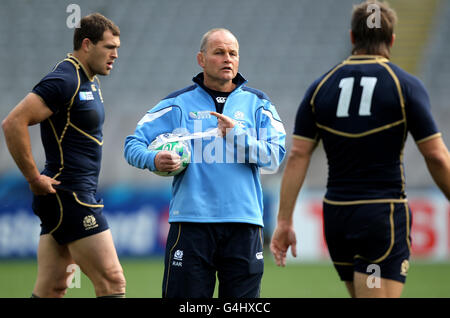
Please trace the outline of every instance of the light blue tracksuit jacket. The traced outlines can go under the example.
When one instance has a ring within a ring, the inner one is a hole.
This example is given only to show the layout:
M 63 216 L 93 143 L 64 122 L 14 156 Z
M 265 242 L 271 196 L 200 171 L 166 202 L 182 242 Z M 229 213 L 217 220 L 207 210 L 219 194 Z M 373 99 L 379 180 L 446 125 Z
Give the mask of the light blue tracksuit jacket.
M 237 85 L 227 98 L 223 110 L 223 114 L 235 120 L 237 124 L 225 137 L 212 137 L 190 140 L 191 150 L 191 162 L 184 171 L 173 178 L 169 222 L 182 222 L 213 223 L 233 222 L 255 224 L 263 227 L 263 194 L 260 179 L 261 170 L 272 172 L 277 170 L 285 155 L 285 130 L 275 108 L 265 94 L 258 90 L 245 86 L 246 80 L 238 73 L 233 81 Z M 134 133 L 126 138 L 124 152 L 125 158 L 130 165 L 143 169 L 155 170 L 154 160 L 158 151 L 147 150 L 149 145 L 159 134 L 183 131 L 190 133 L 196 133 L 208 131 L 217 127 L 218 119 L 208 113 L 216 110 L 214 101 L 203 85 L 203 72 L 193 78 L 195 84 L 170 94 L 149 111 L 139 122 Z

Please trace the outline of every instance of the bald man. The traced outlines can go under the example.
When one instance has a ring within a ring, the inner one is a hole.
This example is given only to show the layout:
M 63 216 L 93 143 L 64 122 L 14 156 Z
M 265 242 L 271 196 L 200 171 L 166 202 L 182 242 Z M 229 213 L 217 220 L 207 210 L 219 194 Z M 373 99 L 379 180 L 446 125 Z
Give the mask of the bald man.
M 175 176 L 173 182 L 169 221 L 170 225 L 165 254 L 165 267 L 162 290 L 163 297 L 174 298 L 212 298 L 217 276 L 219 280 L 219 297 L 246 298 L 259 297 L 264 264 L 263 257 L 263 196 L 260 179 L 260 169 L 275 172 L 284 157 L 285 130 L 275 108 L 263 92 L 246 86 L 246 80 L 238 73 L 239 61 L 239 45 L 235 36 L 227 29 L 212 29 L 203 36 L 196 60 L 203 71 L 193 78 L 194 84 L 169 95 L 149 111 L 139 122 L 133 135 L 127 137 L 125 143 L 125 157 L 129 164 L 141 169 L 170 172 L 180 168 L 180 156 L 168 151 L 152 151 L 147 149 L 149 145 L 158 135 L 182 128 L 190 133 L 200 133 L 217 130 L 217 137 L 190 140 L 192 153 L 191 162 L 183 172 Z

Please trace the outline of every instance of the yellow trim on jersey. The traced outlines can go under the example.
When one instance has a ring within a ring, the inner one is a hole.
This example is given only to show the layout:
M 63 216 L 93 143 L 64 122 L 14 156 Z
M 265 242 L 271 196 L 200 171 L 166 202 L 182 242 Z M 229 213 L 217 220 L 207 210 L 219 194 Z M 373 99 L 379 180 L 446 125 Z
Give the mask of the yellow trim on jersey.
M 60 166 L 59 171 L 54 177 L 53 175 L 53 179 L 56 179 L 61 173 L 64 166 L 63 152 L 61 142 L 59 138 L 58 137 L 56 130 L 52 121 L 49 117 L 48 119 L 49 123 L 53 132 L 59 149 L 60 155 L 60 162 L 61 168 Z
M 340 64 L 338 65 L 325 76 L 316 88 L 310 102 L 313 112 L 315 112 L 315 107 L 314 102 L 315 98 L 323 84 L 328 80 L 333 73 L 344 65 L 355 64 L 378 64 L 388 71 L 396 86 L 398 92 L 401 110 L 403 119 L 387 125 L 380 127 L 361 133 L 354 134 L 345 132 L 342 132 L 320 124 L 316 122 L 317 127 L 321 128 L 329 132 L 342 136 L 353 138 L 363 137 L 387 129 L 391 128 L 402 123 L 404 123 L 403 143 L 401 148 L 400 159 L 400 168 L 402 183 L 402 194 L 405 190 L 405 180 L 403 164 L 403 151 L 407 136 L 407 123 L 405 107 L 405 101 L 400 82 L 392 68 L 388 65 L 389 59 L 379 55 L 352 55 Z
M 99 204 L 88 204 L 83 202 L 79 200 L 77 195 L 74 191 L 73 193 L 73 197 L 74 196 L 76 202 L 81 205 L 88 207 L 95 208 L 103 208 L 104 206 L 105 205 Z
M 78 93 L 78 91 L 80 87 L 81 82 L 79 73 L 80 65 L 79 65 L 72 60 L 67 58 L 63 61 L 67 61 L 73 64 L 76 70 L 77 74 L 78 83 L 77 88 L 75 91 L 75 92 L 70 101 L 69 108 L 69 110 L 72 106 L 74 102 L 75 98 Z
M 417 146 L 419 144 L 435 138 L 441 137 L 443 135 L 439 132 L 424 138 L 417 141 L 416 142 Z
M 319 142 L 318 141 L 317 139 L 314 139 L 302 136 L 296 135 L 295 134 L 291 136 L 295 139 L 309 141 L 315 143 Z
M 61 166 L 58 173 L 54 176 L 53 175 L 53 179 L 55 179 L 61 174 L 63 169 L 64 169 L 64 165 L 62 143 L 65 134 L 70 123 L 70 112 L 71 108 L 73 105 L 75 98 L 78 93 L 81 84 L 79 72 L 79 66 L 73 61 L 69 59 L 65 59 L 62 61 L 67 61 L 73 64 L 75 68 L 77 74 L 77 78 L 78 82 L 77 87 L 73 95 L 70 100 L 70 102 L 67 109 L 67 121 L 65 127 L 64 127 L 60 137 L 58 137 L 55 127 L 50 118 L 48 119 L 52 129 L 57 141 L 60 153 L 61 161 Z M 59 65 L 61 62 L 57 64 Z
M 59 221 L 56 227 L 48 233 L 50 234 L 54 233 L 60 226 L 62 222 L 63 218 L 63 208 L 61 200 L 58 194 L 59 193 L 56 193 L 56 197 L 60 208 L 60 216 Z
M 377 259 L 373 260 L 369 260 L 366 258 L 360 255 L 355 255 L 354 258 L 359 258 L 370 262 L 371 263 L 378 263 L 384 260 L 390 253 L 394 245 L 395 237 L 394 222 L 393 218 L 394 210 L 394 203 L 390 203 L 390 214 L 389 218 L 390 226 L 390 231 L 391 241 L 389 246 L 387 250 L 384 255 L 383 255 Z
M 403 156 L 404 146 L 406 141 L 407 135 L 407 123 L 405 106 L 405 102 L 400 82 L 398 78 L 391 68 L 390 66 L 383 62 L 378 63 L 385 68 L 389 73 L 394 81 L 396 85 L 400 100 L 400 104 L 403 118 L 405 121 L 403 138 L 403 142 L 401 147 L 400 158 L 400 168 L 402 183 L 402 187 L 401 192 L 404 194 L 406 181 L 404 173 L 403 162 L 404 154 Z
M 69 59 L 66 59 L 66 61 L 68 61 L 73 64 L 76 70 L 77 74 L 77 78 L 78 82 L 77 87 L 74 94 L 71 99 L 67 111 L 67 121 L 60 138 L 61 143 L 65 134 L 70 123 L 70 111 L 73 105 L 75 98 L 78 93 L 81 83 L 79 72 L 79 66 L 73 61 Z
M 98 76 L 96 76 L 93 78 L 97 81 L 98 89 L 98 93 L 100 97 L 102 103 L 104 102 L 101 90 L 101 86 L 100 81 L 98 78 Z M 94 86 L 93 83 L 92 86 Z
M 70 62 L 75 66 L 77 70 L 78 82 L 78 87 L 74 95 L 71 100 L 71 105 L 69 106 L 69 110 L 71 108 L 80 86 L 80 78 L 78 70 L 81 67 L 91 82 L 94 82 L 95 78 L 97 81 L 98 85 L 100 85 L 100 82 L 96 75 L 90 78 L 89 77 L 87 72 L 83 65 L 77 58 L 70 54 L 67 55 L 71 58 L 69 58 L 65 59 Z M 70 120 L 70 111 L 68 114 L 68 125 L 69 125 L 82 134 L 93 140 L 102 147 L 104 141 L 100 141 L 94 137 L 85 132 L 73 124 Z M 101 97 L 100 87 L 99 89 L 99 94 L 101 98 L 101 99 L 103 103 L 102 95 Z M 73 58 L 77 63 L 70 59 Z M 64 130 L 64 134 L 67 127 L 67 124 L 65 129 Z
M 310 103 L 313 113 L 315 112 L 315 107 L 314 102 L 315 98 L 323 84 L 329 79 L 330 76 L 340 68 L 346 64 L 344 64 L 342 63 L 338 65 L 327 74 L 318 85 L 315 90 L 311 98 Z
M 323 201 L 328 204 L 333 205 L 343 206 L 344 205 L 351 205 L 368 204 L 389 203 L 406 203 L 408 202 L 406 198 L 404 199 L 396 199 L 392 198 L 380 199 L 372 199 L 362 200 L 342 201 L 338 201 L 330 200 L 326 198 L 323 198 Z
M 71 121 L 69 124 L 69 125 L 82 134 L 96 142 L 97 144 L 101 146 L 103 145 L 103 141 L 100 141 L 94 137 L 90 135 L 74 125 Z
M 388 59 L 382 56 L 374 55 L 352 55 L 341 63 L 339 64 L 326 75 L 318 85 L 315 90 L 311 98 L 310 104 L 314 113 L 315 109 L 315 105 L 314 104 L 315 98 L 323 84 L 328 80 L 331 75 L 344 65 L 353 64 L 372 64 L 377 63 L 381 64 L 390 61 Z M 369 58 L 374 60 L 366 60 Z M 361 58 L 361 60 L 358 59 Z
M 382 63 L 389 62 L 389 59 L 385 58 L 384 56 L 374 55 L 352 55 L 342 63 L 347 64 L 365 64 Z
M 167 295 L 167 291 L 168 287 L 170 273 L 171 263 L 171 258 L 172 252 L 177 245 L 179 241 L 181 233 L 181 223 L 179 223 L 178 235 L 176 240 L 174 244 L 171 248 L 169 254 L 168 266 L 167 273 L 166 283 L 165 290 L 165 296 Z
M 75 60 L 82 69 L 84 72 L 86 76 L 90 82 L 94 82 L 94 80 L 95 76 L 90 76 L 87 70 L 81 61 L 74 56 L 73 54 L 69 53 L 68 55 L 67 53 L 68 59 L 72 59 Z
M 362 133 L 350 133 L 339 131 L 318 123 L 316 122 L 317 127 L 318 127 L 327 131 L 335 134 L 338 135 L 351 138 L 358 138 L 362 137 L 388 129 L 401 124 L 405 122 L 405 119 L 403 119 L 390 124 L 389 124 L 373 129 L 366 131 Z
M 402 112 L 405 119 L 406 118 L 405 107 L 404 97 L 402 91 L 399 79 L 390 67 L 390 66 L 383 62 L 378 63 L 385 68 L 389 73 L 394 81 L 396 85 L 400 100 L 400 104 L 402 108 Z

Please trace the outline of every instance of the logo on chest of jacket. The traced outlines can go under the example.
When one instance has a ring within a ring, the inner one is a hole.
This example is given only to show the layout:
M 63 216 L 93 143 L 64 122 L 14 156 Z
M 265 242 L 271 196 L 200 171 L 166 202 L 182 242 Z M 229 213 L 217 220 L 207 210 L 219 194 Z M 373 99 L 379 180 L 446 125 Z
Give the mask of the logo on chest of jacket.
M 222 97 L 218 96 L 220 97 L 216 97 L 216 102 L 222 104 L 226 102 L 227 98 L 228 97 Z
M 244 118 L 245 117 L 243 112 L 241 111 L 236 111 L 234 114 L 234 119 L 239 120 L 243 120 Z
M 238 110 L 234 113 L 233 117 L 238 125 L 243 128 L 245 128 L 245 123 L 244 118 L 245 116 L 243 112 Z
M 207 119 L 211 118 L 211 116 L 210 111 L 194 111 L 196 112 L 191 111 L 190 113 L 189 111 L 189 117 L 190 119 L 199 120 Z

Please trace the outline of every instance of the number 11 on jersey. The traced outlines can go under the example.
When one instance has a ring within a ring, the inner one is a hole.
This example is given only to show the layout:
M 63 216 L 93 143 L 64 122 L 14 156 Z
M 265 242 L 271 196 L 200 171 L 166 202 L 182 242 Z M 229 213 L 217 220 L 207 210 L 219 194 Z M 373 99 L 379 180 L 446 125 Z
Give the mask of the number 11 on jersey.
M 341 89 L 338 104 L 336 115 L 338 117 L 349 117 L 349 113 L 348 113 L 353 90 L 354 82 L 354 77 L 342 78 L 339 84 L 339 88 Z M 377 77 L 361 77 L 360 85 L 363 89 L 359 107 L 359 116 L 370 116 L 371 114 L 370 110 L 372 102 L 372 98 L 375 86 L 377 82 Z

